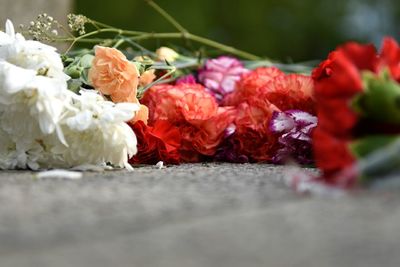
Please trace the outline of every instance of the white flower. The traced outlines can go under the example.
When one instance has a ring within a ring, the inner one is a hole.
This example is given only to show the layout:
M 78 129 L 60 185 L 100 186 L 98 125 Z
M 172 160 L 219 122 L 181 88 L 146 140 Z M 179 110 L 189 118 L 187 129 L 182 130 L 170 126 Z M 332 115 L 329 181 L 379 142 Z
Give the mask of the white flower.
M 12 140 L 9 135 L 0 129 L 0 139 L 1 137 L 0 146 L 0 169 L 30 169 L 35 170 L 39 169 L 39 165 L 38 161 L 43 154 L 43 149 L 41 145 L 37 142 L 29 143 L 17 143 Z
M 53 178 L 60 179 L 69 179 L 74 180 L 81 179 L 83 175 L 82 174 L 81 172 L 70 171 L 62 170 L 51 170 L 49 171 L 45 171 L 38 173 L 36 177 L 39 179 Z
M 66 121 L 67 125 L 72 129 L 83 131 L 82 130 L 97 128 L 99 124 L 102 127 L 108 124 L 125 122 L 131 120 L 139 109 L 139 105 L 130 103 L 114 103 L 109 101 L 105 101 L 103 97 L 95 91 L 81 90 L 79 95 L 74 97 L 74 102 L 73 106 L 76 110 L 76 115 L 69 117 Z
M 29 107 L 29 113 L 34 118 L 30 123 L 38 123 L 43 134 L 50 134 L 56 131 L 61 141 L 64 142 L 62 133 L 57 125 L 61 115 L 66 106 L 70 101 L 69 93 L 66 82 L 68 78 L 63 72 L 63 65 L 59 55 L 56 52 L 54 48 L 35 41 L 26 41 L 22 35 L 15 33 L 12 23 L 8 20 L 6 23 L 6 33 L 0 34 L 0 103 L 4 105 L 0 109 L 4 109 L 8 110 L 12 109 L 21 110 L 22 108 L 14 107 L 19 105 Z M 16 120 L 16 124 L 21 122 Z
M 139 109 L 139 105 L 128 103 L 115 104 L 108 101 L 94 91 L 82 91 L 79 96 L 67 89 L 68 76 L 63 73 L 63 65 L 59 56 L 54 48 L 35 41 L 26 41 L 22 35 L 15 33 L 12 23 L 7 20 L 6 27 L 6 33 L 0 32 L 0 169 L 14 169 L 67 168 L 87 165 L 106 166 L 106 164 L 131 169 L 127 159 L 137 153 L 135 134 L 125 122 L 130 120 Z
M 34 71 L 21 68 L 6 62 L 0 62 L 0 104 L 1 102 L 0 110 L 4 110 L 7 116 L 13 117 L 13 124 L 19 124 L 25 121 L 28 114 L 32 116 L 27 123 L 30 124 L 38 124 L 41 130 L 45 134 L 50 134 L 56 131 L 61 141 L 64 142 L 62 134 L 57 126 L 64 111 L 65 107 L 69 105 L 72 93 L 68 91 L 66 82 L 42 76 L 37 76 Z M 17 118 L 9 113 L 18 110 L 23 110 L 27 108 L 27 113 L 22 114 L 22 118 Z
M 81 95 L 74 96 L 74 103 L 71 109 L 62 123 L 62 129 L 64 133 L 68 147 L 58 145 L 54 149 L 52 153 L 61 154 L 68 166 L 77 166 L 87 164 L 100 165 L 108 162 L 114 166 L 131 169 L 127 159 L 137 153 L 136 142 L 136 137 L 133 131 L 125 122 L 131 119 L 139 109 L 138 104 L 126 103 L 122 103 L 116 104 L 109 101 L 105 101 L 102 96 L 93 91 L 81 91 Z
M 60 79 L 65 81 L 69 79 L 69 77 L 63 73 L 63 65 L 59 55 L 56 51 L 56 48 L 44 44 L 37 41 L 26 40 L 21 34 L 16 34 L 12 23 L 8 20 L 6 24 L 6 33 L 0 33 L 0 61 L 5 61 L 25 69 L 34 70 L 38 75 Z
M 0 103 L 5 104 L 10 103 L 11 98 L 13 94 L 17 93 L 24 89 L 25 89 L 26 85 L 32 81 L 36 76 L 35 71 L 21 68 L 9 63 L 4 61 L 0 61 L 0 89 L 1 87 L 0 96 Z

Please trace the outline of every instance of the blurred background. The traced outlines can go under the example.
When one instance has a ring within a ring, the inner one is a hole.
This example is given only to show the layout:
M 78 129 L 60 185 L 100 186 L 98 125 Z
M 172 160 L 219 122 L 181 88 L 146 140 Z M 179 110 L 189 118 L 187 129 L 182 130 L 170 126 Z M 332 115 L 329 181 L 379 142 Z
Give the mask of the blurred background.
M 316 60 L 325 58 L 327 53 L 340 44 L 348 40 L 354 40 L 364 42 L 374 42 L 378 47 L 384 35 L 391 35 L 400 40 L 400 1 L 396 0 L 265 0 L 201 0 L 187 0 L 183 1 L 157 0 L 157 2 L 187 28 L 190 32 L 216 40 L 259 55 L 281 60 L 287 62 L 295 61 Z M 175 31 L 172 27 L 159 15 L 146 4 L 144 0 L 42 0 L 0 0 L 0 15 L 2 20 L 9 16 L 19 23 L 27 23 L 39 13 L 48 12 L 61 20 L 70 10 L 76 13 L 81 13 L 96 20 L 119 27 L 127 29 L 149 31 Z M 162 43 L 154 41 L 145 45 L 155 47 Z

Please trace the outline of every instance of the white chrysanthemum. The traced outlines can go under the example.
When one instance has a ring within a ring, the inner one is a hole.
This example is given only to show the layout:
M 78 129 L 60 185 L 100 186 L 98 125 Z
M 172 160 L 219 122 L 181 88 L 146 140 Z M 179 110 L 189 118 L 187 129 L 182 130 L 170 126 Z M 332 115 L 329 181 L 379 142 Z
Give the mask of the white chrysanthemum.
M 43 148 L 40 143 L 33 140 L 31 143 L 25 142 L 16 142 L 12 140 L 8 134 L 0 129 L 0 139 L 1 137 L 0 146 L 0 169 L 28 169 L 36 170 L 40 168 L 39 163 L 40 159 L 44 154 Z
M 136 154 L 136 137 L 133 131 L 125 122 L 130 120 L 138 109 L 138 105 L 125 103 L 115 104 L 105 100 L 95 92 L 81 92 L 81 95 L 76 95 L 67 89 L 67 77 L 63 72 L 63 65 L 60 58 L 54 48 L 35 41 L 26 41 L 22 35 L 15 33 L 11 21 L 6 22 L 6 33 L 0 32 L 0 169 L 15 169 L 66 168 L 84 165 L 95 165 L 104 166 L 109 163 L 114 166 L 131 168 L 128 162 L 128 157 Z
M 53 153 L 58 154 L 62 154 L 64 160 L 70 166 L 75 166 L 87 164 L 100 165 L 105 163 L 109 163 L 115 166 L 123 168 L 131 168 L 128 162 L 128 157 L 132 156 L 137 153 L 136 142 L 136 137 L 133 131 L 125 122 L 130 120 L 140 108 L 137 104 L 127 103 L 122 103 L 116 104 L 109 101 L 105 101 L 102 96 L 93 91 L 81 91 L 81 95 L 75 96 L 74 101 L 73 108 L 68 114 L 62 123 L 62 127 L 68 147 L 59 145 L 53 148 Z
M 0 34 L 0 102 L 2 106 L 0 110 L 4 109 L 7 114 L 15 110 L 20 110 L 28 106 L 29 114 L 34 118 L 29 123 L 39 123 L 41 131 L 45 134 L 50 134 L 57 130 L 59 138 L 63 141 L 62 133 L 59 131 L 58 124 L 61 115 L 66 106 L 70 101 L 69 93 L 66 82 L 68 78 L 63 72 L 63 65 L 59 55 L 56 52 L 54 48 L 35 41 L 26 41 L 22 35 L 15 33 L 12 23 L 8 20 L 6 24 L 6 33 Z M 14 118 L 16 123 L 21 123 L 21 121 Z
M 25 128 L 34 127 L 29 124 L 38 124 L 43 134 L 50 134 L 56 131 L 61 141 L 64 142 L 62 134 L 58 126 L 61 116 L 65 109 L 65 107 L 69 105 L 72 93 L 68 91 L 66 82 L 51 78 L 42 76 L 38 76 L 31 70 L 24 69 L 11 64 L 7 62 L 0 62 L 0 110 L 4 111 L 6 116 L 12 116 L 11 127 L 15 127 L 17 132 L 15 134 L 22 134 L 17 128 L 23 123 Z M 26 132 L 25 135 L 31 135 L 31 132 Z M 7 131 L 12 135 L 14 133 Z
M 2 60 L 25 69 L 34 70 L 38 75 L 67 81 L 69 77 L 63 73 L 63 65 L 59 55 L 56 51 L 56 48 L 44 44 L 37 41 L 26 40 L 21 34 L 15 33 L 13 25 L 11 21 L 7 19 L 6 26 L 6 33 L 2 33 L 0 36 L 0 60 Z

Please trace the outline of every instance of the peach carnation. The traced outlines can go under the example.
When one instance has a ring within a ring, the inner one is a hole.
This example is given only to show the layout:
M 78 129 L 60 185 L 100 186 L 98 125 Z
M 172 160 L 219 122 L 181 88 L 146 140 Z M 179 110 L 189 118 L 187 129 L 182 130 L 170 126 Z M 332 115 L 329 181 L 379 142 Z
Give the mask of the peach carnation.
M 124 54 L 117 49 L 99 46 L 95 46 L 95 57 L 93 61 L 92 66 L 89 72 L 89 79 L 94 87 L 104 95 L 106 95 L 110 97 L 112 101 L 116 103 L 123 102 L 135 103 L 140 104 L 137 98 L 137 89 L 139 82 L 139 72 L 135 64 L 127 60 Z M 140 120 L 147 124 L 148 116 L 148 109 L 145 105 L 140 105 L 140 109 L 136 114 L 136 116 L 130 121 L 134 123 Z
M 95 57 L 93 61 L 92 66 L 89 72 L 89 79 L 94 87 L 102 93 L 102 94 L 107 95 L 115 102 L 135 102 L 136 98 L 137 89 L 139 82 L 139 72 L 134 63 L 127 60 L 123 53 L 116 49 L 99 46 L 95 46 Z

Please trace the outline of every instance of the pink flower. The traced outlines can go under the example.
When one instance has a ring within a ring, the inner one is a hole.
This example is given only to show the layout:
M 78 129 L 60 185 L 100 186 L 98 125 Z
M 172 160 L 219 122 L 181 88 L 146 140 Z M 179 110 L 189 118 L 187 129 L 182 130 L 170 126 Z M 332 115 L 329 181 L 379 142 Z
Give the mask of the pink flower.
M 204 68 L 199 71 L 199 81 L 212 93 L 213 93 L 218 101 L 222 99 L 225 95 L 235 90 L 236 82 L 240 80 L 242 74 L 247 72 L 248 70 L 244 68 L 241 62 L 235 58 L 224 56 L 222 56 L 215 59 L 211 59 L 206 61 Z

